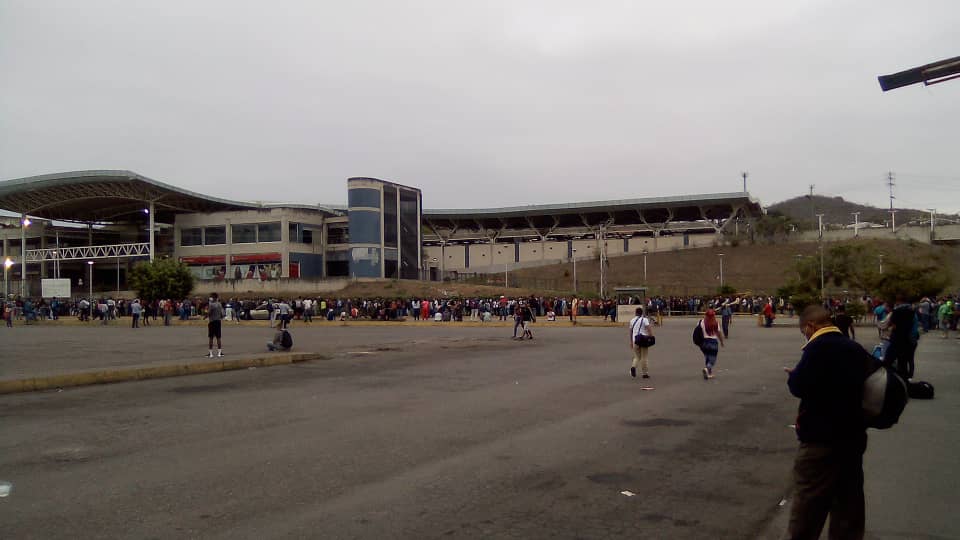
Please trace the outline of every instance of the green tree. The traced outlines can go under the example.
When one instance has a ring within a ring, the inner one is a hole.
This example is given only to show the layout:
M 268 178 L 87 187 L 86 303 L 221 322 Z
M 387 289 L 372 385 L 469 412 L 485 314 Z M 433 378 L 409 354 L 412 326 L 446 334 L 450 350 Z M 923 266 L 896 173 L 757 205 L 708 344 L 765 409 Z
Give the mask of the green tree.
M 869 244 L 856 244 L 852 245 L 842 245 L 831 247 L 826 257 L 825 268 L 825 274 L 832 283 L 838 286 L 858 290 L 865 294 L 876 294 L 880 284 L 882 276 L 879 272 L 879 266 L 880 252 L 873 246 Z
M 190 295 L 194 285 L 194 278 L 186 265 L 173 259 L 157 259 L 151 262 L 146 261 L 136 264 L 130 273 L 129 282 L 131 287 L 137 291 L 139 297 L 146 300 L 169 299 L 180 299 Z
M 835 245 L 824 254 L 823 271 L 825 285 L 854 290 L 861 294 L 876 296 L 893 301 L 900 296 L 909 301 L 938 294 L 949 284 L 950 280 L 947 263 L 937 256 L 927 259 L 898 261 L 887 259 L 883 274 L 880 273 L 879 262 L 880 252 L 871 244 Z M 792 299 L 795 306 L 805 301 L 807 296 L 817 299 L 820 295 L 820 265 L 819 256 L 801 258 L 794 266 L 794 274 L 780 291 L 784 296 L 793 297 L 800 295 L 799 301 Z
M 950 276 L 943 261 L 935 259 L 928 262 L 913 261 L 909 264 L 899 261 L 891 262 L 877 284 L 877 293 L 886 299 L 893 300 L 900 298 L 910 302 L 917 301 L 926 296 L 938 295 L 947 287 L 950 281 Z
M 737 289 L 730 285 L 724 285 L 719 287 L 717 293 L 720 295 L 734 295 L 737 293 Z

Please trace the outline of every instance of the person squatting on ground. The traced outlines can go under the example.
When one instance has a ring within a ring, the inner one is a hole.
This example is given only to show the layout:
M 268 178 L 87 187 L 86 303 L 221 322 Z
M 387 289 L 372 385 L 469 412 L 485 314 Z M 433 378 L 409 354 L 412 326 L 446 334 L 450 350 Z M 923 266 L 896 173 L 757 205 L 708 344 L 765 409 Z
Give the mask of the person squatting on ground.
M 272 341 L 266 344 L 268 350 L 273 351 L 278 351 L 282 352 L 289 351 L 292 347 L 293 343 L 292 336 L 287 329 L 278 327 L 275 333 Z
M 213 350 L 214 339 L 216 339 L 217 345 L 217 357 L 223 357 L 222 344 L 222 322 L 224 315 L 224 309 L 221 303 L 219 302 L 217 293 L 213 293 L 210 297 L 206 315 L 208 321 L 208 344 L 209 352 L 207 356 L 211 358 L 214 357 Z
M 866 424 L 862 406 L 864 380 L 874 360 L 859 344 L 845 337 L 839 329 L 831 323 L 829 313 L 820 306 L 808 306 L 800 316 L 800 330 L 807 339 L 799 363 L 793 368 L 783 368 L 788 374 L 788 386 L 791 393 L 800 399 L 795 430 L 800 442 L 794 465 L 794 496 L 789 523 L 789 538 L 793 540 L 818 540 L 828 514 L 830 519 L 829 539 L 860 539 L 864 536 L 865 521 L 863 455 L 866 448 Z
M 719 348 L 724 345 L 724 337 L 720 330 L 716 317 L 716 312 L 712 309 L 708 309 L 705 313 L 705 317 L 699 323 L 703 332 L 704 340 L 700 347 L 704 357 L 705 365 L 702 371 L 704 379 L 710 379 L 714 377 L 713 370 L 717 360 Z
M 635 317 L 630 321 L 629 326 L 630 330 L 629 339 L 630 347 L 633 353 L 632 364 L 630 371 L 632 377 L 636 377 L 638 364 L 640 365 L 642 378 L 649 378 L 648 367 L 648 359 L 649 347 L 642 347 L 637 344 L 637 335 L 653 336 L 652 328 L 649 319 L 644 316 L 644 311 L 642 307 L 637 307 L 635 311 Z

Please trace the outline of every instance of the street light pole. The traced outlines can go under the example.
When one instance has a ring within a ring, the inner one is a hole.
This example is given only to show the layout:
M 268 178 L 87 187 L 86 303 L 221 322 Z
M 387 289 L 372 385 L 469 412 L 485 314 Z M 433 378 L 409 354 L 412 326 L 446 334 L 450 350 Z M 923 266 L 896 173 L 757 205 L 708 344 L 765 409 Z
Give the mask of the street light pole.
M 3 302 L 6 303 L 9 297 L 8 278 L 8 273 L 10 268 L 14 263 L 8 256 L 4 262 L 4 295 Z
M 88 261 L 89 275 L 88 285 L 89 287 L 89 300 L 91 305 L 90 309 L 92 314 L 93 305 L 92 282 L 92 271 L 94 262 L 92 261 Z
M 854 228 L 855 236 L 856 237 L 860 236 L 859 235 L 859 218 L 860 212 L 853 212 L 852 214 L 855 218 Z
M 720 264 L 720 287 L 722 290 L 724 282 L 723 273 L 723 261 L 724 253 L 718 253 Z
M 817 214 L 818 219 L 819 235 L 820 266 L 820 283 L 821 301 L 825 300 L 825 290 L 824 267 L 823 233 L 823 219 L 824 214 Z
M 927 209 L 930 213 L 930 233 L 931 241 L 933 240 L 935 231 L 935 217 L 936 209 Z
M 647 258 L 648 250 L 644 248 L 643 253 L 643 265 L 644 285 L 648 284 L 647 283 Z
M 21 299 L 26 298 L 26 272 L 27 268 L 26 259 L 26 244 L 25 233 L 26 229 L 31 223 L 24 212 L 21 216 L 21 269 L 20 292 Z

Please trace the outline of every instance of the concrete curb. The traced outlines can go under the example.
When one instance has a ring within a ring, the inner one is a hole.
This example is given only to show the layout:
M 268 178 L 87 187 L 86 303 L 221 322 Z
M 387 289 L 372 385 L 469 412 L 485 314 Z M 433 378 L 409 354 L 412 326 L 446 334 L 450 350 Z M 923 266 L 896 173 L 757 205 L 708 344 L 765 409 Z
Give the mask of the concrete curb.
M 251 367 L 264 367 L 297 363 L 328 358 L 320 353 L 280 353 L 274 355 L 224 360 L 214 360 L 183 364 L 183 363 L 152 366 L 134 366 L 112 369 L 89 370 L 70 373 L 18 379 L 0 380 L 0 394 L 6 394 L 46 390 L 62 388 L 172 377 L 244 369 Z

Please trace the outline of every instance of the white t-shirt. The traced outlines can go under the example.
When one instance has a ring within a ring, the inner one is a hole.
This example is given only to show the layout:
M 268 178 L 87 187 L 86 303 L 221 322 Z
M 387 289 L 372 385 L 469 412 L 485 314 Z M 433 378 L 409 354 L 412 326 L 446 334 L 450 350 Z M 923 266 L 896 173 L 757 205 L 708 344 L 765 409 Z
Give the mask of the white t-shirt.
M 630 322 L 630 327 L 632 330 L 631 337 L 634 342 L 636 341 L 636 336 L 641 334 L 649 337 L 649 330 L 650 322 L 646 317 L 640 316 L 635 316 Z

